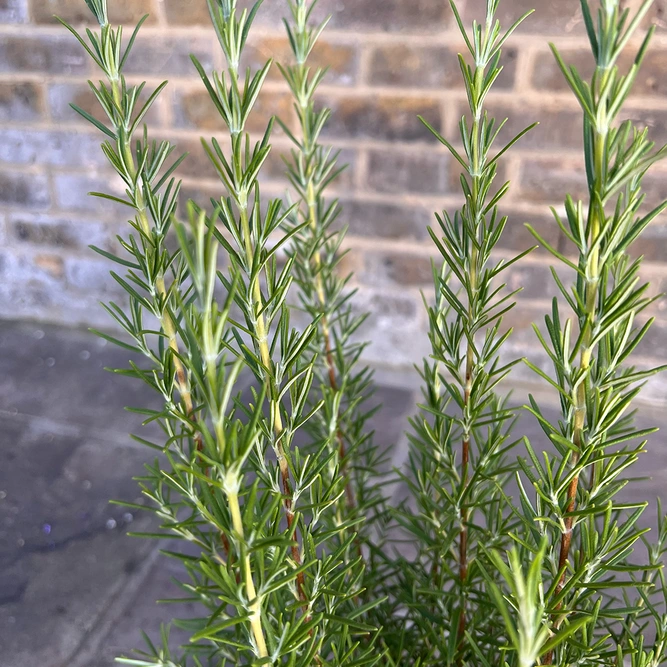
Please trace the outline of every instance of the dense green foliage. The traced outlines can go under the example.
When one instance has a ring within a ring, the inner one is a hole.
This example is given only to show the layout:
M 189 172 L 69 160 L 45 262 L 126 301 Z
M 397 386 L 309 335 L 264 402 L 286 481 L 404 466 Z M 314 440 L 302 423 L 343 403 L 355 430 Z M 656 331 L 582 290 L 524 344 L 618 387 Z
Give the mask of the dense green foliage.
M 185 223 L 179 221 L 178 158 L 171 144 L 152 140 L 142 121 L 166 82 L 140 102 L 145 86 L 129 86 L 122 73 L 141 24 L 124 44 L 122 29 L 108 25 L 106 0 L 85 0 L 101 27 L 82 36 L 68 26 L 105 76 L 91 87 L 105 114 L 104 122 L 73 108 L 106 136 L 102 151 L 125 184 L 125 196 L 93 193 L 132 210 L 120 256 L 93 248 L 119 267 L 111 274 L 127 293 L 127 303 L 104 306 L 125 335 L 99 334 L 133 354 L 129 367 L 115 372 L 146 382 L 161 398 L 160 410 L 137 409 L 164 434 L 157 443 L 133 436 L 157 454 L 139 481 L 159 524 L 155 537 L 177 537 L 191 547 L 164 553 L 183 562 L 183 597 L 198 604 L 201 616 L 174 622 L 189 632 L 190 642 L 176 649 L 168 633 L 123 663 L 148 667 L 198 665 L 341 665 L 527 667 L 546 664 L 651 667 L 667 664 L 667 594 L 662 564 L 667 546 L 667 521 L 660 519 L 656 538 L 650 541 L 639 520 L 647 503 L 627 504 L 618 498 L 651 431 L 633 425 L 632 403 L 646 378 L 662 369 L 634 369 L 628 360 L 652 323 L 638 317 L 652 302 L 629 247 L 667 204 L 646 210 L 641 179 L 667 149 L 656 150 L 646 131 L 619 119 L 652 37 L 649 29 L 628 72 L 618 65 L 652 4 L 648 0 L 632 15 L 615 0 L 601 0 L 598 12 L 581 0 L 595 68 L 588 82 L 552 50 L 582 110 L 588 196 L 584 202 L 566 197 L 564 219 L 553 213 L 570 246 L 564 253 L 535 236 L 573 280 L 552 269 L 559 296 L 536 334 L 553 364 L 552 373 L 528 363 L 558 395 L 562 414 L 553 424 L 533 397 L 526 408 L 539 422 L 551 447 L 540 454 L 515 428 L 518 411 L 500 387 L 521 360 L 507 360 L 503 345 L 512 333 L 503 323 L 516 298 L 503 284 L 503 272 L 531 250 L 500 260 L 495 252 L 508 221 L 499 211 L 510 184 L 496 182 L 504 154 L 532 128 L 499 143 L 504 124 L 486 113 L 487 98 L 502 69 L 502 47 L 524 17 L 504 30 L 495 18 L 500 0 L 487 0 L 486 14 L 467 31 L 453 1 L 451 5 L 469 53 L 458 58 L 471 112 L 460 120 L 460 142 L 453 143 L 429 126 L 460 168 L 464 204 L 455 214 L 444 210 L 429 233 L 441 257 L 433 264 L 434 298 L 426 298 L 432 353 L 420 368 L 424 399 L 410 425 L 410 453 L 406 468 L 391 475 L 367 425 L 373 412 L 371 371 L 363 365 L 359 330 L 365 318 L 356 312 L 348 278 L 339 272 L 346 232 L 336 225 L 340 205 L 326 198 L 327 187 L 338 175 L 337 154 L 319 141 L 331 111 L 317 107 L 316 92 L 327 72 L 310 67 L 310 56 L 326 23 L 312 24 L 315 0 L 286 0 L 286 31 L 294 58 L 278 65 L 293 96 L 295 119 L 277 119 L 294 146 L 285 160 L 293 205 L 261 197 L 261 171 L 271 149 L 272 120 L 261 137 L 251 137 L 246 127 L 272 63 L 243 72 L 244 51 L 260 2 L 241 12 L 235 0 L 206 0 L 226 65 L 224 71 L 209 73 L 193 56 L 193 63 L 228 132 L 201 143 L 221 181 L 221 195 L 206 208 L 187 202 Z M 407 491 L 406 501 L 393 507 L 387 489 L 398 480 Z

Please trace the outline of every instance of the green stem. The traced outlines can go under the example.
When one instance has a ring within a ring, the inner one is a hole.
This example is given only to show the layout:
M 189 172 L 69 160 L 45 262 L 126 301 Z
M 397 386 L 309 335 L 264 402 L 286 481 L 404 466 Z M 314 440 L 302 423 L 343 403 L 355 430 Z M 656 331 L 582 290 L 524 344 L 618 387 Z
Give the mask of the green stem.
M 594 150 L 594 181 L 591 185 L 589 208 L 589 231 L 588 242 L 589 248 L 595 244 L 595 248 L 585 260 L 584 315 L 582 325 L 585 329 L 580 356 L 579 370 L 583 377 L 574 391 L 573 400 L 573 442 L 575 449 L 572 459 L 573 465 L 577 465 L 585 445 L 585 430 L 587 415 L 587 398 L 591 389 L 589 374 L 594 352 L 592 346 L 593 332 L 597 314 L 600 273 L 598 239 L 602 223 L 600 207 L 604 201 L 606 146 L 607 132 L 606 125 L 595 129 L 593 134 Z M 580 477 L 575 475 L 568 486 L 566 512 L 569 516 L 564 518 L 564 529 L 561 535 L 558 569 L 560 573 L 555 595 L 560 594 L 565 586 L 567 572 L 566 567 L 569 560 L 575 524 L 572 514 L 576 509 Z M 555 615 L 554 627 L 559 628 L 565 619 L 564 613 Z M 553 650 L 544 657 L 544 664 L 550 664 L 553 659 Z M 590 476 L 591 486 L 595 478 L 595 467 L 593 463 Z M 556 608 L 556 613 L 563 607 L 560 603 Z
M 160 312 L 160 322 L 169 342 L 169 346 L 174 353 L 173 360 L 176 371 L 176 382 L 189 418 L 194 419 L 194 412 L 190 386 L 184 367 L 178 356 L 179 348 L 176 328 L 167 308 L 167 292 L 163 273 L 161 271 L 155 278 L 155 288 L 160 298 L 162 305 Z M 137 167 L 131 145 L 131 138 L 123 132 L 123 139 L 120 143 L 124 162 L 132 181 L 136 183 L 138 174 Z M 147 238 L 151 238 L 151 226 L 148 218 L 145 201 L 141 189 L 138 185 L 135 190 L 136 208 L 141 229 Z M 120 111 L 123 107 L 119 78 L 111 79 L 112 92 L 116 105 Z M 118 133 L 120 129 L 120 123 L 115 126 Z M 198 447 L 202 443 L 198 441 Z M 121 119 L 122 124 L 125 119 Z
M 284 431 L 280 409 L 279 388 L 276 384 L 273 374 L 273 363 L 270 352 L 266 322 L 262 313 L 263 299 L 259 275 L 254 280 L 252 287 L 256 317 L 255 318 L 256 335 L 261 359 L 265 369 L 267 387 L 271 403 L 271 410 L 275 440 L 275 448 L 281 475 L 284 497 L 284 504 L 289 531 L 294 530 L 295 513 L 293 507 L 293 494 L 288 463 L 282 440 Z M 254 254 L 247 208 L 244 201 L 240 207 L 240 216 L 248 267 L 252 264 Z M 297 591 L 300 601 L 306 606 L 308 601 L 305 589 L 305 580 L 302 572 L 297 577 Z M 296 543 L 291 549 L 292 557 L 298 567 L 302 564 L 300 545 Z
M 468 301 L 468 321 L 466 325 L 469 329 L 467 339 L 463 415 L 464 423 L 464 431 L 462 445 L 462 489 L 466 488 L 469 482 L 470 448 L 471 441 L 470 416 L 471 397 L 474 378 L 475 353 L 473 337 L 474 331 L 475 310 L 472 298 Z M 471 159 L 471 199 L 467 204 L 473 232 L 477 238 L 480 225 L 479 188 L 481 176 L 480 121 L 483 107 L 474 104 L 471 137 L 472 152 Z M 459 652 L 459 664 L 462 664 L 463 658 L 461 651 L 464 643 L 467 623 L 466 615 L 467 609 L 465 588 L 468 576 L 468 530 L 469 510 L 465 502 L 461 509 L 461 532 L 459 540 L 459 574 L 462 597 L 458 630 Z M 472 295 L 476 294 L 477 287 L 479 254 L 476 245 L 477 239 L 470 243 L 471 254 L 470 263 L 470 290 Z M 485 68 L 479 65 L 475 72 L 474 86 L 477 93 L 482 90 Z
M 260 659 L 268 657 L 268 652 L 262 624 L 261 609 L 261 601 L 257 595 L 252 573 L 250 557 L 246 550 L 243 524 L 237 492 L 228 492 L 227 496 L 234 530 L 236 532 L 242 554 L 244 584 L 249 605 L 250 617 L 250 623 Z

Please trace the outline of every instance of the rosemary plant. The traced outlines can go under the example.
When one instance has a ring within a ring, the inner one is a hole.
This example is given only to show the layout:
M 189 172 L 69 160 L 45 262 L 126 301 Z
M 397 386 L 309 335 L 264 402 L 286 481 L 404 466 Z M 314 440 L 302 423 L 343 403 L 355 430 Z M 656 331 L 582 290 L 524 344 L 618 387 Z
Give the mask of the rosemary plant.
M 561 230 L 571 244 L 573 260 L 549 245 L 532 230 L 542 245 L 576 276 L 571 288 L 552 270 L 563 304 L 554 298 L 552 312 L 546 319 L 546 337 L 535 327 L 539 340 L 554 364 L 554 377 L 532 366 L 558 392 L 562 416 L 557 423 L 551 423 L 533 397 L 528 405 L 556 450 L 541 459 L 528 444 L 529 463 L 522 461 L 522 469 L 535 494 L 521 487 L 523 560 L 543 560 L 544 603 L 553 631 L 568 627 L 572 636 L 558 649 L 543 650 L 541 664 L 661 665 L 665 659 L 667 616 L 654 602 L 656 594 L 664 604 L 664 589 L 654 585 L 665 545 L 664 529 L 660 528 L 657 543 L 649 546 L 648 562 L 639 564 L 632 551 L 647 531 L 637 524 L 647 503 L 625 503 L 617 496 L 629 480 L 623 475 L 645 449 L 646 439 L 655 429 L 638 430 L 633 424 L 632 402 L 646 379 L 662 369 L 637 370 L 626 362 L 651 325 L 651 318 L 641 325 L 639 315 L 653 302 L 639 276 L 641 258 L 632 259 L 628 253 L 632 243 L 667 206 L 667 202 L 645 211 L 642 181 L 648 169 L 667 154 L 667 147 L 655 151 L 647 130 L 634 127 L 631 121 L 618 122 L 647 50 L 654 29 L 647 32 L 628 71 L 621 71 L 619 60 L 653 2 L 646 0 L 634 15 L 617 0 L 602 0 L 596 14 L 587 0 L 580 3 L 596 69 L 588 82 L 552 48 L 559 66 L 582 109 L 588 200 L 575 202 L 569 195 L 565 203 L 566 219 L 554 214 Z M 655 624 L 653 644 L 645 632 L 649 621 Z M 560 315 L 564 306 L 572 313 L 566 320 Z
M 189 225 L 174 224 L 179 250 L 170 253 L 165 243 L 176 209 L 178 184 L 170 177 L 180 160 L 165 169 L 171 146 L 150 144 L 146 128 L 138 141 L 135 135 L 149 107 L 166 84 L 161 85 L 139 111 L 134 108 L 144 86 L 128 87 L 122 73 L 138 31 L 123 50 L 121 29 L 109 26 L 104 4 L 93 7 L 101 26 L 100 34 L 75 35 L 107 77 L 107 83 L 91 85 L 110 122 L 108 126 L 79 111 L 109 138 L 102 149 L 127 186 L 127 199 L 100 195 L 128 205 L 137 214 L 122 245 L 128 256 L 116 257 L 97 250 L 128 269 L 126 278 L 113 274 L 129 295 L 129 311 L 113 303 L 107 307 L 133 342 L 105 337 L 148 360 L 147 368 L 133 361 L 129 370 L 116 371 L 143 380 L 162 395 L 163 409 L 140 411 L 164 430 L 165 444 L 141 441 L 162 453 L 140 482 L 162 524 L 158 536 L 174 536 L 193 543 L 197 553 L 168 552 L 182 561 L 190 580 L 182 584 L 189 598 L 204 605 L 204 616 L 181 623 L 192 635 L 179 657 L 171 652 L 166 634 L 161 647 L 150 644 L 142 659 L 128 664 L 271 664 L 312 665 L 371 664 L 376 661 L 368 627 L 356 620 L 364 611 L 347 603 L 360 595 L 361 557 L 349 557 L 355 534 L 326 516 L 336 512 L 346 487 L 330 443 L 336 433 L 314 444 L 304 457 L 294 443 L 295 434 L 321 409 L 323 401 L 310 401 L 316 362 L 310 352 L 318 329 L 315 322 L 300 333 L 291 327 L 288 301 L 294 256 L 279 269 L 276 254 L 308 224 L 287 226 L 292 210 L 284 210 L 280 200 L 269 201 L 263 211 L 258 177 L 270 150 L 271 122 L 260 140 L 253 144 L 245 128 L 271 63 L 254 72 L 239 73 L 245 43 L 260 3 L 238 13 L 235 0 L 209 0 L 209 11 L 227 64 L 225 72 L 209 76 L 197 59 L 192 59 L 229 133 L 228 142 L 203 141 L 203 146 L 221 180 L 225 195 L 212 203 L 212 214 L 189 203 Z M 222 248 L 230 265 L 226 274 L 218 270 L 217 256 Z M 241 395 L 239 376 L 250 374 L 250 395 Z M 155 329 L 143 323 L 152 315 L 158 321 Z
M 370 575 L 379 544 L 375 539 L 371 544 L 369 528 L 384 517 L 385 511 L 378 471 L 385 466 L 366 424 L 376 410 L 366 406 L 372 395 L 372 372 L 358 362 L 365 346 L 354 338 L 367 315 L 355 315 L 351 303 L 355 292 L 347 287 L 351 276 L 339 276 L 338 268 L 346 252 L 341 250 L 347 229 L 334 230 L 333 226 L 340 212 L 338 200 L 326 201 L 324 192 L 346 167 L 337 167 L 339 153 L 320 144 L 320 135 L 331 113 L 327 108 L 316 111 L 316 92 L 326 73 L 323 69 L 311 70 L 309 57 L 328 21 L 315 26 L 309 23 L 318 0 L 288 0 L 291 21 L 284 21 L 294 60 L 293 64 L 279 67 L 292 93 L 299 131 L 294 134 L 286 121 L 278 121 L 294 145 L 289 158 L 285 158 L 289 179 L 299 199 L 291 219 L 293 227 L 298 229 L 289 252 L 294 261 L 294 277 L 299 289 L 299 304 L 310 320 L 317 322 L 317 332 L 312 341 L 318 389 L 315 395 L 323 400 L 323 409 L 307 425 L 312 442 L 329 442 L 334 453 L 330 462 L 333 474 L 338 470 L 346 480 L 346 494 L 340 498 L 334 518 L 339 525 L 347 525 L 357 533 L 349 558 L 361 553 L 362 541 L 370 550 Z
M 498 277 L 530 250 L 510 259 L 497 259 L 493 254 L 508 220 L 499 214 L 498 206 L 510 187 L 508 182 L 493 190 L 500 159 L 530 128 L 523 131 L 504 147 L 494 151 L 494 144 L 503 126 L 487 115 L 485 101 L 501 70 L 502 45 L 526 17 L 521 18 L 504 33 L 495 17 L 499 1 L 488 1 L 485 22 L 473 24 L 472 33 L 468 35 L 455 4 L 450 3 L 473 62 L 470 66 L 462 54 L 459 59 L 471 115 L 460 119 L 462 153 L 423 120 L 435 137 L 444 144 L 462 169 L 461 180 L 465 202 L 460 212 L 436 215 L 438 227 L 428 231 L 442 257 L 441 268 L 434 265 L 435 303 L 428 307 L 432 356 L 421 368 L 424 402 L 411 424 L 409 466 L 405 476 L 411 502 L 397 518 L 417 546 L 415 558 L 403 566 L 411 624 L 408 636 L 401 636 L 393 651 L 395 664 L 403 664 L 406 659 L 424 665 L 460 665 L 481 660 L 497 665 L 500 647 L 494 628 L 500 624 L 493 601 L 484 587 L 484 549 L 507 547 L 516 522 L 507 510 L 504 488 L 513 466 L 507 456 L 516 444 L 510 436 L 515 414 L 495 390 L 517 362 L 501 363 L 500 349 L 512 332 L 503 330 L 503 317 L 514 305 L 515 292 L 508 292 Z
M 553 270 L 559 293 L 539 339 L 554 365 L 553 377 L 528 362 L 559 394 L 561 414 L 556 424 L 532 396 L 527 408 L 538 420 L 551 446 L 541 458 L 527 441 L 528 457 L 517 457 L 516 412 L 500 385 L 519 361 L 506 361 L 502 347 L 512 333 L 503 323 L 517 296 L 502 283 L 503 273 L 531 249 L 507 260 L 495 251 L 509 220 L 498 211 L 510 183 L 495 183 L 503 155 L 532 128 L 497 147 L 502 126 L 486 113 L 487 98 L 502 69 L 502 47 L 526 15 L 504 31 L 496 19 L 500 0 L 487 0 L 485 17 L 468 32 L 453 0 L 449 2 L 470 55 L 458 57 L 471 113 L 460 118 L 460 148 L 425 123 L 460 167 L 464 204 L 452 215 L 443 211 L 430 235 L 441 257 L 433 266 L 434 299 L 427 299 L 432 354 L 420 369 L 424 401 L 411 421 L 409 463 L 397 477 L 409 491 L 407 501 L 391 511 L 384 494 L 383 459 L 368 428 L 373 375 L 361 360 L 365 344 L 356 339 L 364 317 L 354 313 L 349 277 L 339 275 L 345 231 L 335 228 L 340 204 L 326 199 L 327 189 L 339 174 L 338 154 L 319 141 L 331 111 L 317 108 L 316 95 L 326 71 L 310 68 L 309 59 L 326 24 L 311 24 L 316 0 L 286 0 L 286 28 L 294 62 L 279 66 L 293 96 L 296 122 L 278 120 L 294 145 L 286 163 L 296 202 L 291 206 L 261 197 L 261 173 L 271 149 L 272 120 L 261 136 L 252 138 L 246 127 L 272 63 L 241 72 L 245 46 L 262 0 L 240 12 L 236 0 L 206 0 L 225 63 L 224 71 L 210 73 L 193 57 L 194 65 L 227 131 L 201 143 L 221 181 L 221 195 L 204 208 L 189 201 L 186 222 L 176 221 L 180 188 L 175 172 L 183 159 L 169 142 L 152 141 L 143 120 L 167 82 L 138 103 L 146 85 L 130 86 L 122 74 L 144 18 L 127 41 L 108 21 L 106 0 L 85 0 L 101 27 L 81 34 L 66 24 L 102 73 L 103 81 L 89 84 L 104 113 L 104 121 L 73 107 L 106 137 L 101 149 L 125 186 L 125 194 L 91 193 L 120 205 L 131 215 L 117 255 L 93 248 L 119 268 L 111 274 L 126 293 L 126 303 L 104 305 L 125 335 L 98 334 L 132 354 L 128 367 L 114 372 L 145 382 L 160 398 L 159 409 L 134 408 L 162 432 L 159 441 L 133 436 L 158 453 L 138 482 L 160 524 L 148 537 L 175 538 L 190 546 L 163 551 L 183 564 L 183 595 L 201 610 L 200 617 L 174 621 L 191 637 L 180 649 L 171 646 L 168 628 L 127 664 L 149 667 L 222 665 L 530 667 L 549 664 L 658 667 L 667 663 L 667 593 L 661 565 L 667 551 L 667 522 L 661 514 L 656 541 L 649 542 L 639 522 L 646 503 L 627 504 L 618 497 L 652 430 L 635 428 L 631 408 L 643 382 L 659 369 L 637 370 L 627 362 L 652 323 L 641 316 L 652 301 L 639 277 L 640 261 L 629 256 L 630 245 L 667 205 L 646 209 L 641 179 L 667 148 L 656 150 L 645 131 L 618 120 L 649 45 L 651 30 L 642 41 L 633 65 L 624 74 L 617 63 L 652 4 L 646 0 L 633 16 L 615 0 L 601 0 L 596 21 L 588 0 L 580 0 L 596 67 L 589 82 L 555 56 L 583 111 L 588 200 L 565 199 L 566 219 L 555 216 L 573 251 L 566 255 L 533 234 L 576 278 L 571 287 Z M 294 307 L 306 314 L 305 327 L 291 324 Z M 643 540 L 647 558 L 639 565 L 635 549 Z M 509 497 L 516 479 L 519 500 Z

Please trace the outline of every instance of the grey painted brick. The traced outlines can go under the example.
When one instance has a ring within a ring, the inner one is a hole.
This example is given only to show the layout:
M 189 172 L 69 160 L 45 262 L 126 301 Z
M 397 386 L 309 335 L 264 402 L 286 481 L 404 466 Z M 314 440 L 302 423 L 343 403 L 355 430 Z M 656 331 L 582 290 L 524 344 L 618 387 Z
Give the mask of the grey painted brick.
M 0 0 L 0 23 L 25 23 L 28 19 L 28 9 L 27 0 Z
M 99 135 L 88 132 L 50 130 L 0 129 L 0 162 L 26 165 L 39 164 L 61 167 L 66 166 L 85 168 L 98 167 L 108 163 L 100 148 L 101 139 Z
M 67 174 L 55 174 L 54 183 L 56 198 L 56 202 L 59 208 L 65 210 L 94 212 L 111 215 L 116 214 L 126 219 L 130 209 L 104 199 L 87 195 L 90 192 L 98 192 L 107 193 L 122 197 L 126 196 L 124 186 L 117 175 L 113 174 L 106 178 L 99 176 L 90 176 L 82 174 Z
M 364 289 L 358 292 L 353 305 L 360 313 L 367 312 L 371 314 L 357 333 L 359 340 L 367 340 L 371 343 L 365 352 L 365 358 L 370 362 L 385 365 L 389 364 L 403 366 L 410 366 L 428 354 L 429 344 L 423 325 L 423 305 L 417 293 L 410 295 Z
M 34 174 L 9 171 L 0 171 L 0 205 L 6 205 L 39 209 L 47 208 L 50 203 L 50 198 L 47 178 L 41 174 Z
M 66 250 L 84 250 L 88 253 L 88 245 L 94 245 L 108 251 L 116 250 L 117 243 L 108 224 L 91 220 L 75 220 L 48 214 L 37 214 L 30 212 L 14 212 L 9 214 L 8 227 L 8 234 L 14 242 L 33 247 L 48 247 Z
M 91 257 L 68 257 L 65 261 L 65 274 L 68 285 L 73 288 L 83 291 L 89 291 L 102 296 L 106 298 L 109 294 L 121 294 L 123 290 L 110 274 L 110 270 L 118 268 L 105 259 L 91 253 Z

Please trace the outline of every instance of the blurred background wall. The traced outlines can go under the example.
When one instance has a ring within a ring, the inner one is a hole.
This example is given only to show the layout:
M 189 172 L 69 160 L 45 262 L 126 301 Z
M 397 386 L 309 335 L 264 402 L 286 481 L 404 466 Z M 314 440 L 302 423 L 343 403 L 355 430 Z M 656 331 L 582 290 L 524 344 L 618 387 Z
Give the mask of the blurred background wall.
M 334 112 L 324 135 L 350 166 L 332 190 L 345 207 L 341 220 L 350 226 L 344 268 L 355 271 L 359 308 L 371 311 L 364 333 L 373 341 L 366 354 L 369 362 L 405 368 L 427 353 L 426 320 L 419 290 L 430 294 L 430 259 L 434 253 L 426 231 L 436 209 L 453 212 L 460 204 L 457 166 L 416 119 L 419 113 L 458 146 L 457 122 L 467 108 L 456 57 L 463 47 L 446 0 L 322 0 L 317 15 L 333 15 L 313 59 L 331 67 L 319 96 Z M 78 26 L 91 22 L 84 0 L 0 0 L 0 318 L 44 320 L 75 326 L 110 326 L 98 300 L 120 298 L 107 263 L 87 248 L 90 243 L 114 251 L 116 235 L 126 224 L 126 213 L 105 201 L 87 197 L 86 192 L 118 189 L 99 150 L 100 136 L 68 107 L 71 100 L 92 113 L 99 114 L 85 80 L 99 77 L 78 44 L 53 18 L 54 13 Z M 496 115 L 509 118 L 504 139 L 537 119 L 541 123 L 505 160 L 501 176 L 513 182 L 503 209 L 510 217 L 501 252 L 511 254 L 534 244 L 523 223 L 530 222 L 558 249 L 569 250 L 548 208 L 560 210 L 566 193 L 585 196 L 580 113 L 549 51 L 548 41 L 555 41 L 567 61 L 591 72 L 591 56 L 585 40 L 578 0 L 501 0 L 501 16 L 505 27 L 529 8 L 537 8 L 505 49 L 505 68 L 489 105 Z M 153 137 L 169 139 L 190 154 L 181 169 L 184 196 L 204 201 L 223 192 L 199 145 L 199 135 L 214 136 L 222 126 L 187 56 L 193 51 L 207 68 L 221 68 L 223 58 L 209 24 L 205 0 L 108 0 L 112 20 L 132 26 L 145 12 L 150 14 L 125 72 L 131 82 L 147 81 L 150 90 L 166 78 L 171 83 L 148 117 Z M 667 0 L 657 0 L 649 18 L 659 29 L 625 115 L 647 125 L 656 143 L 667 142 Z M 541 319 L 555 291 L 546 253 L 538 249 L 506 276 L 511 288 L 524 287 L 517 309 L 507 318 L 516 328 L 510 352 L 541 359 L 530 324 Z M 252 34 L 250 64 L 259 64 L 270 56 L 283 61 L 289 53 L 280 19 L 286 11 L 287 0 L 265 0 Z M 667 289 L 667 217 L 659 218 L 634 248 L 645 256 L 644 275 L 655 294 Z M 250 125 L 259 132 L 273 113 L 289 118 L 291 103 L 275 66 Z M 639 364 L 667 359 L 667 300 L 659 299 L 650 309 L 657 322 L 640 352 Z M 264 177 L 264 194 L 281 196 L 286 187 L 280 153 L 290 148 L 286 136 L 276 129 L 274 150 Z M 646 179 L 650 202 L 667 197 L 667 164 Z M 483 16 L 486 0 L 458 0 L 466 23 Z M 667 384 L 658 378 L 645 396 L 656 401 L 667 397 Z

